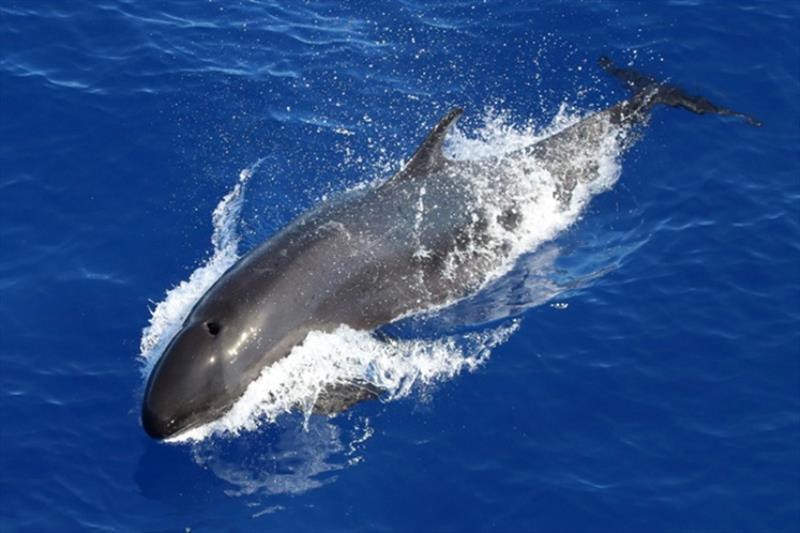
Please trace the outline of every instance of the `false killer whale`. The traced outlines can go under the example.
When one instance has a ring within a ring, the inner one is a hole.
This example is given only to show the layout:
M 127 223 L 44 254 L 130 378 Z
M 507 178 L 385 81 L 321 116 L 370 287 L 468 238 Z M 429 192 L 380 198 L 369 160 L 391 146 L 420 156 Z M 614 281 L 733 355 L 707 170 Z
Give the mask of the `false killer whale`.
M 661 104 L 704 114 L 733 115 L 759 126 L 757 121 L 629 69 L 618 67 L 603 57 L 599 65 L 634 91 L 630 98 L 586 118 L 541 141 L 502 156 L 475 161 L 453 161 L 441 152 L 445 136 L 463 111 L 455 107 L 435 125 L 411 159 L 397 174 L 380 185 L 352 192 L 307 211 L 275 235 L 240 259 L 201 297 L 152 370 L 146 386 L 141 415 L 144 430 L 157 440 L 170 437 L 214 420 L 226 412 L 263 371 L 290 353 L 313 330 L 332 331 L 341 325 L 370 331 L 410 313 L 450 302 L 474 292 L 509 254 L 509 242 L 501 236 L 514 230 L 523 216 L 513 188 L 531 172 L 545 171 L 554 178 L 553 198 L 566 207 L 578 183 L 593 181 L 598 175 L 600 144 L 611 136 L 628 138 L 620 145 L 624 150 L 637 136 L 627 134 L 646 122 L 654 106 Z M 377 397 L 379 391 L 367 383 L 347 383 L 329 387 L 316 401 L 315 411 L 334 414 L 361 400 Z M 470 181 L 480 175 L 486 184 L 482 196 L 477 198 Z M 511 165 L 517 170 L 513 174 L 502 171 Z

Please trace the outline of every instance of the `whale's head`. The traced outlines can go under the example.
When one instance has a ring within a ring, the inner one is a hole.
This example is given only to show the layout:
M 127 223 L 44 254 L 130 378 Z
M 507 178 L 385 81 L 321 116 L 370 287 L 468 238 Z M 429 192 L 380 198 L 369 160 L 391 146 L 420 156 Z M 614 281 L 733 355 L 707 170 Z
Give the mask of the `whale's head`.
M 146 432 L 153 438 L 162 439 L 171 437 L 214 420 L 228 410 L 244 391 L 249 382 L 247 375 L 253 372 L 254 351 L 259 343 L 252 331 L 221 320 L 214 319 L 194 320 L 189 319 L 172 340 L 154 368 L 148 380 L 142 407 L 142 423 Z

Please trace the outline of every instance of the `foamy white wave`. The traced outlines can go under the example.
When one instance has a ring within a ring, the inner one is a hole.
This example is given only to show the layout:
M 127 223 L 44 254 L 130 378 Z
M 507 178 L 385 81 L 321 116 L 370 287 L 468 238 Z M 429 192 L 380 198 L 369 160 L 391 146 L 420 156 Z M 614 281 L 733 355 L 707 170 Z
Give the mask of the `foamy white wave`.
M 613 186 L 620 172 L 618 160 L 624 133 L 611 127 L 604 128 L 601 139 L 577 149 L 569 161 L 588 164 L 597 169 L 592 180 L 578 180 L 566 203 L 557 198 L 558 180 L 521 150 L 577 122 L 581 117 L 563 107 L 547 128 L 537 128 L 532 124 L 515 126 L 505 114 L 487 111 L 483 126 L 469 136 L 458 129 L 451 135 L 446 149 L 456 159 L 478 161 L 476 171 L 465 177 L 473 194 L 474 210 L 487 213 L 489 239 L 474 239 L 468 251 L 454 252 L 447 259 L 454 270 L 465 263 L 481 261 L 492 270 L 479 279 L 483 288 L 510 271 L 520 256 L 551 240 L 577 221 L 592 196 Z M 214 434 L 236 435 L 277 420 L 281 415 L 300 409 L 307 420 L 317 399 L 328 386 L 358 382 L 370 384 L 383 391 L 381 399 L 386 402 L 405 397 L 479 366 L 488 359 L 493 348 L 505 341 L 517 327 L 517 322 L 485 331 L 430 340 L 379 341 L 372 334 L 343 326 L 330 333 L 312 332 L 289 355 L 265 369 L 226 415 L 214 422 L 178 435 L 172 442 L 200 441 Z M 196 301 L 237 258 L 237 226 L 245 184 L 257 164 L 243 172 L 234 189 L 221 201 L 214 213 L 213 256 L 186 281 L 173 288 L 153 312 L 150 325 L 143 333 L 141 351 L 146 373 L 178 329 Z M 516 206 L 519 223 L 510 228 L 500 223 L 509 205 Z M 421 225 L 425 215 L 425 189 L 420 190 L 416 228 Z M 533 292 L 542 304 L 555 290 Z M 375 181 L 366 181 L 357 187 L 374 186 Z M 435 309 L 420 309 L 415 313 L 432 313 Z
M 342 326 L 332 333 L 311 332 L 302 344 L 294 348 L 289 355 L 264 370 L 259 378 L 249 386 L 243 396 L 228 413 L 216 421 L 183 433 L 174 438 L 170 442 L 199 441 L 213 434 L 237 434 L 242 431 L 254 430 L 264 423 L 274 422 L 281 415 L 301 408 L 307 419 L 312 413 L 314 404 L 327 386 L 340 383 L 367 382 L 384 391 L 382 401 L 390 401 L 406 397 L 416 390 L 422 391 L 434 384 L 451 378 L 461 372 L 474 370 L 488 358 L 492 348 L 504 342 L 518 326 L 514 324 L 490 331 L 434 340 L 409 340 L 386 342 L 378 339 L 369 333 Z
M 486 213 L 488 239 L 472 239 L 472 245 L 459 253 L 467 258 L 462 261 L 475 261 L 475 257 L 486 257 L 484 264 L 494 266 L 481 280 L 480 291 L 510 271 L 521 256 L 537 250 L 542 244 L 550 242 L 579 219 L 592 197 L 611 188 L 616 183 L 621 170 L 619 158 L 626 135 L 625 131 L 612 127 L 597 141 L 575 149 L 570 165 L 575 167 L 596 166 L 596 178 L 586 181 L 578 180 L 565 205 L 559 197 L 557 178 L 526 154 L 522 150 L 580 121 L 585 117 L 562 106 L 548 127 L 538 129 L 531 123 L 520 126 L 513 125 L 505 113 L 488 110 L 484 117 L 484 125 L 471 137 L 456 129 L 448 143 L 448 151 L 456 160 L 487 160 L 493 162 L 467 176 L 473 195 L 473 209 L 478 208 Z M 512 229 L 505 228 L 501 221 L 509 205 L 515 205 L 520 222 Z M 460 262 L 457 251 L 447 260 L 455 266 Z M 504 249 L 499 260 L 497 250 Z M 426 310 L 435 312 L 440 309 Z
M 185 319 L 197 301 L 230 266 L 239 259 L 238 251 L 239 237 L 237 229 L 246 184 L 263 160 L 263 159 L 240 172 L 239 179 L 231 191 L 223 197 L 212 213 L 213 231 L 211 239 L 213 249 L 211 257 L 193 272 L 188 279 L 167 291 L 164 299 L 152 309 L 148 326 L 143 329 L 140 345 L 140 356 L 143 374 L 147 376 L 173 336 L 179 331 Z

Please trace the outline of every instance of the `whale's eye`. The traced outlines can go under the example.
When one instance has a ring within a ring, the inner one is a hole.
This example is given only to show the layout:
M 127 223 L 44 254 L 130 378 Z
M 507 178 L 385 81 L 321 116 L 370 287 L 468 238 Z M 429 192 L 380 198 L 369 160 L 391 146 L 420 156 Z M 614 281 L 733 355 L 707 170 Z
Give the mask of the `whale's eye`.
M 205 325 L 209 333 L 213 336 L 215 336 L 220 332 L 221 328 L 220 324 L 216 322 L 212 321 L 208 321 Z

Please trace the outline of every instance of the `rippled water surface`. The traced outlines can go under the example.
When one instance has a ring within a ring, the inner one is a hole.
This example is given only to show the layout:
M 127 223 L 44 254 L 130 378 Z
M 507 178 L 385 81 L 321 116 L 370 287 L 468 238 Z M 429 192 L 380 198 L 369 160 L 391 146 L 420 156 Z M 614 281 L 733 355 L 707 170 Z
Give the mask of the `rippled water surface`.
M 800 8 L 792 2 L 338 2 L 32 2 L 13 0 L 0 5 L 0 313 L 5 333 L 0 353 L 0 531 L 473 531 L 794 531 L 800 523 L 800 49 Z M 439 117 L 455 104 L 467 110 L 446 148 L 454 158 L 472 159 L 505 153 L 627 96 L 595 66 L 602 54 L 763 120 L 761 129 L 730 119 L 658 108 L 640 141 L 625 154 L 604 161 L 600 179 L 565 212 L 548 203 L 547 180 L 532 188 L 524 231 L 516 236 L 514 257 L 477 294 L 450 307 L 407 317 L 376 336 L 351 330 L 312 334 L 277 370 L 259 381 L 223 420 L 173 444 L 155 443 L 141 430 L 139 412 L 145 376 L 194 300 L 234 261 L 306 209 L 394 174 Z M 284 408 L 309 397 L 321 381 L 346 375 L 377 380 L 388 394 L 331 419 Z

